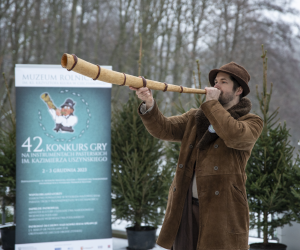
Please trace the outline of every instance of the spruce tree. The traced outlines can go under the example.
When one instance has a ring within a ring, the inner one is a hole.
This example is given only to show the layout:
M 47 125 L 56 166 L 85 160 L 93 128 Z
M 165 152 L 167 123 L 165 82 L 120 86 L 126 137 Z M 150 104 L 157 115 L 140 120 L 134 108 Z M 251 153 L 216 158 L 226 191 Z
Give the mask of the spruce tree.
M 267 246 L 269 237 L 273 236 L 277 227 L 281 227 L 293 221 L 300 221 L 300 167 L 300 160 L 298 155 L 293 160 L 293 153 L 294 149 L 290 144 L 290 135 L 285 123 L 278 123 L 278 108 L 273 112 L 269 111 L 273 85 L 271 84 L 270 92 L 268 92 L 267 79 L 267 54 L 262 45 L 263 73 L 263 91 L 259 94 L 257 85 L 256 88 L 257 96 L 264 125 L 262 133 L 256 143 L 246 167 L 247 180 L 246 185 L 249 206 L 251 214 L 250 228 L 262 229 L 264 239 L 263 244 Z
M 6 205 L 13 205 L 15 212 L 16 201 L 16 121 L 10 96 L 10 94 L 5 76 L 3 72 L 4 81 L 6 88 L 6 93 L 8 97 L 9 103 L 9 109 L 3 108 L 0 111 L 0 173 L 0 186 L 1 208 L 3 216 L 2 220 L 3 225 L 6 221 L 5 217 Z M 15 213 L 14 214 L 14 223 L 15 221 Z
M 164 150 L 162 141 L 150 135 L 144 126 L 139 116 L 137 110 L 140 102 L 134 93 L 131 94 L 127 103 L 123 105 L 121 109 L 114 112 L 112 118 L 112 203 L 115 220 L 125 220 L 131 223 L 135 230 L 142 230 L 142 225 L 152 226 L 157 227 L 162 221 L 167 202 L 168 192 L 173 176 L 173 169 L 169 165 L 163 164 Z

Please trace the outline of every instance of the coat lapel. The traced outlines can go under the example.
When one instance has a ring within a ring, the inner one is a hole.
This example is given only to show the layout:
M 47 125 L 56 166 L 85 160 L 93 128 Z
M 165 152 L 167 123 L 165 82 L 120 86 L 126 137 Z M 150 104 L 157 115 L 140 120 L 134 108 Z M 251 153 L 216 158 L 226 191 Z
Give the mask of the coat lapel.
M 214 141 L 219 137 L 216 133 L 212 133 L 208 131 L 208 128 L 210 124 L 209 120 L 208 120 L 203 111 L 199 108 L 195 115 L 197 134 L 197 138 L 200 139 L 199 144 L 198 142 L 197 147 L 201 150 L 202 150 L 208 145 Z M 228 110 L 227 110 L 235 120 L 249 113 L 252 105 L 250 100 L 245 97 L 240 100 L 240 102 L 235 105 Z

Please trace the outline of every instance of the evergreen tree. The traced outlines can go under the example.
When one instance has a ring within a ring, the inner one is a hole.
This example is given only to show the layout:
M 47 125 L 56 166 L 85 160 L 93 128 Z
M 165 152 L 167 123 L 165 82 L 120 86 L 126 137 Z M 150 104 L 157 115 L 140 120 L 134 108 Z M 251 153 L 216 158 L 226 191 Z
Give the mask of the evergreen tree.
M 2 223 L 4 224 L 6 220 L 5 217 L 6 205 L 13 205 L 15 212 L 16 195 L 16 123 L 15 114 L 13 111 L 10 95 L 6 79 L 3 72 L 4 81 L 6 88 L 7 94 L 9 101 L 9 110 L 5 109 L 4 108 L 0 110 L 0 186 L 1 208 L 3 217 L 2 218 Z M 15 213 L 14 214 L 14 223 L 15 221 Z
M 292 221 L 300 221 L 300 167 L 300 160 L 298 155 L 293 160 L 293 153 L 294 149 L 290 144 L 290 135 L 285 123 L 284 124 L 278 123 L 277 114 L 278 116 L 278 107 L 272 114 L 269 110 L 269 107 L 271 98 L 273 85 L 271 84 L 270 92 L 268 92 L 267 81 L 267 54 L 262 45 L 263 73 L 263 89 L 262 93 L 258 94 L 258 88 L 256 85 L 256 90 L 264 125 L 262 133 L 254 147 L 246 168 L 247 180 L 246 184 L 249 207 L 251 212 L 250 228 L 262 228 L 264 241 L 264 245 L 268 245 L 268 239 L 273 235 L 277 227 L 282 227 Z
M 135 94 L 131 94 L 127 103 L 123 105 L 122 109 L 114 112 L 112 118 L 112 204 L 114 211 L 115 220 L 119 219 L 123 220 L 130 221 L 136 230 L 142 230 L 142 224 L 157 227 L 162 221 L 167 202 L 168 192 L 173 176 L 173 168 L 163 163 L 163 158 L 164 154 L 162 141 L 155 138 L 146 130 L 137 112 L 137 108 L 140 102 Z

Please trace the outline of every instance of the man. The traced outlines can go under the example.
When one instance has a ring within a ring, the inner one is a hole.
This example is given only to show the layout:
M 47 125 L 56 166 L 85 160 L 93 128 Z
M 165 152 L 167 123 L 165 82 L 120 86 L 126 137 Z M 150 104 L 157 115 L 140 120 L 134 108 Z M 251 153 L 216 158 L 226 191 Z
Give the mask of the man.
M 49 109 L 49 111 L 53 119 L 55 120 L 56 126 L 54 129 L 57 132 L 61 131 L 66 132 L 74 132 L 73 127 L 78 121 L 78 117 L 73 115 L 74 111 L 74 106 L 75 104 L 72 99 L 67 99 L 63 105 L 61 106 L 61 110 L 59 109 L 54 110 L 51 106 L 48 105 Z
M 131 87 L 143 102 L 138 110 L 142 120 L 148 131 L 154 136 L 164 140 L 181 142 L 181 148 L 175 176 L 169 191 L 168 202 L 164 222 L 157 243 L 164 248 L 176 250 L 213 250 L 217 249 L 230 250 L 248 250 L 249 216 L 249 211 L 245 186 L 246 179 L 245 168 L 253 147 L 262 131 L 263 123 L 260 117 L 249 113 L 251 109 L 251 101 L 245 97 L 250 91 L 248 84 L 250 77 L 246 69 L 236 63 L 232 62 L 209 72 L 209 80 L 212 87 L 206 87 L 206 100 L 199 109 L 192 109 L 184 114 L 167 118 L 160 112 L 150 90 L 146 88 L 135 89 Z

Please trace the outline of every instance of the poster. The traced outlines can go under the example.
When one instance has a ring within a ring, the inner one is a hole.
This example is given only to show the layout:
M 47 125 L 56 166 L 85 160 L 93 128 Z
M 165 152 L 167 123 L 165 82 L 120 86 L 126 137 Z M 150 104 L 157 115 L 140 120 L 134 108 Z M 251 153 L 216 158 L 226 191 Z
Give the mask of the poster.
M 17 148 L 17 172 L 16 246 L 16 250 L 57 250 L 112 249 L 111 214 L 111 140 L 110 136 L 111 108 L 111 84 L 93 80 L 74 72 L 65 70 L 59 65 L 17 65 L 15 69 L 16 85 Z M 101 66 L 111 70 L 109 66 Z

